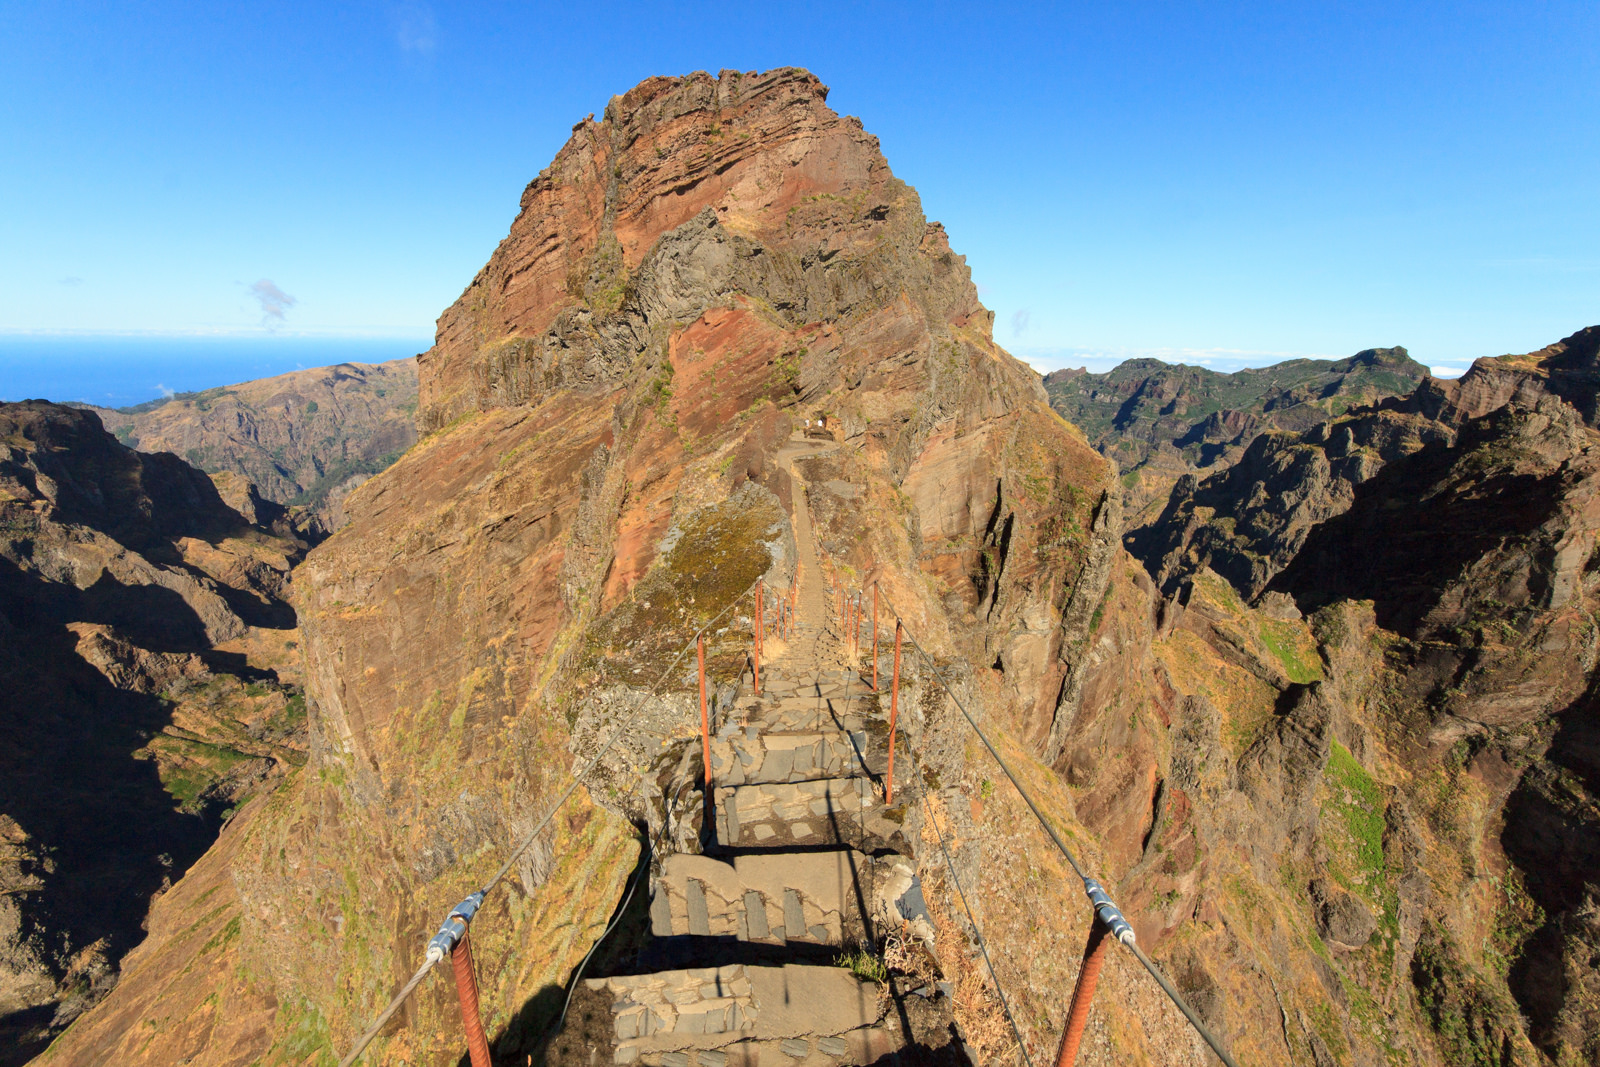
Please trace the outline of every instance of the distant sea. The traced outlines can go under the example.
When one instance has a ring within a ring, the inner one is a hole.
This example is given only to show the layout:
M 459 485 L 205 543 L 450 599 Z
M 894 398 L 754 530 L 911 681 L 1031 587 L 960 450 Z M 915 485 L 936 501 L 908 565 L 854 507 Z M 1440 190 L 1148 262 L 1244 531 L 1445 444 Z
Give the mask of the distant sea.
M 77 401 L 108 407 L 126 407 L 176 392 L 189 392 L 343 362 L 377 363 L 412 356 L 428 348 L 430 339 L 291 337 L 169 337 L 94 335 L 0 335 L 0 401 L 41 398 L 59 402 Z

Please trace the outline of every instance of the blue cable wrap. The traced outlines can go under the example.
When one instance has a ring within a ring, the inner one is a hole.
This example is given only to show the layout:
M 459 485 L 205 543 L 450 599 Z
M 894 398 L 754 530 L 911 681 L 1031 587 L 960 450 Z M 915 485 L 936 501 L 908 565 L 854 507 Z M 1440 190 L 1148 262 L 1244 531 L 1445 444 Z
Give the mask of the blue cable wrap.
M 454 908 L 427 945 L 427 954 L 429 958 L 442 959 L 450 954 L 465 932 L 468 924 L 482 905 L 485 893 L 480 889 L 470 895 Z
M 1108 896 L 1099 882 L 1092 878 L 1084 878 L 1085 890 L 1100 920 L 1117 940 L 1129 944 L 1133 944 L 1136 938 L 1134 930 Z

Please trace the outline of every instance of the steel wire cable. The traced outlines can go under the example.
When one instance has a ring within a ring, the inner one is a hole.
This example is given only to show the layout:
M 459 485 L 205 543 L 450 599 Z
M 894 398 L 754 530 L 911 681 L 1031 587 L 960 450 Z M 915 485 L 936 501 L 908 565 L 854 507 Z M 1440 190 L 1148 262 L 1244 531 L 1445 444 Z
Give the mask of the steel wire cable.
M 588 963 L 600 946 L 622 921 L 634 895 L 648 873 L 650 861 L 665 842 L 670 825 L 667 815 L 672 810 L 668 806 L 662 820 L 662 825 L 653 842 L 646 836 L 647 855 L 642 857 L 643 861 L 620 905 L 613 920 L 594 942 L 573 973 L 561 1013 L 554 1029 L 558 1031 L 563 1027 L 576 987 Z M 695 783 L 689 781 L 679 788 L 673 804 L 681 801 L 683 793 Z
M 352 1049 L 340 1063 L 340 1067 L 348 1067 L 366 1048 L 426 975 L 439 962 L 429 957 L 400 991 L 380 1013 L 367 1031 L 363 1033 Z
M 716 615 L 697 629 L 683 648 L 647 691 L 641 692 L 627 716 L 622 717 L 608 740 L 583 769 L 574 776 L 571 782 L 536 826 L 509 855 L 497 872 L 478 890 L 486 897 L 503 879 L 520 856 L 547 826 L 576 789 L 622 735 L 632 714 L 637 712 L 646 699 L 656 695 L 697 639 L 736 607 L 763 580 L 764 576 L 754 581 Z M 373 1024 L 363 1033 L 349 1053 L 340 1062 L 338 1067 L 350 1067 L 437 962 L 431 959 L 426 961 L 380 1013 Z
M 1016 789 L 1044 830 L 1078 876 L 1085 881 L 1091 880 L 1053 827 L 1045 818 L 1035 802 L 968 711 L 932 658 L 920 644 L 888 597 L 883 593 L 883 598 L 939 684 L 954 701 L 963 716 Z M 1223 1044 L 1209 1029 L 1155 964 L 1136 943 L 1113 939 L 1130 951 L 1194 1028 L 1199 1035 L 1227 1067 L 1239 1067 Z
M 1027 1067 L 1032 1067 L 1032 1061 L 991 958 L 987 951 L 987 943 L 980 930 L 956 871 L 954 861 L 946 847 L 943 835 L 928 799 L 926 790 L 921 787 L 921 778 L 917 771 L 917 761 L 914 753 L 908 748 L 907 753 L 912 763 L 912 778 L 917 787 L 917 796 L 921 800 L 929 822 L 935 829 L 948 870 L 989 973 L 1007 1020 L 1010 1025 Z M 845 698 L 848 708 L 850 699 L 853 670 L 846 673 Z

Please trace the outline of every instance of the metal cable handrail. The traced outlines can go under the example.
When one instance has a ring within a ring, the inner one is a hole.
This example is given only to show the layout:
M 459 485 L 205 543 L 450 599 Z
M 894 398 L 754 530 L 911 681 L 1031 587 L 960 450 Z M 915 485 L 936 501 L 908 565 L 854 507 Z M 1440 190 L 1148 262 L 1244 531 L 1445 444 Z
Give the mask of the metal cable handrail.
M 949 872 L 1000 1001 L 1005 1016 L 1012 1030 L 1027 1067 L 1032 1067 L 1032 1062 L 993 963 L 987 951 L 987 943 L 979 928 L 957 873 L 954 861 L 946 846 L 944 836 L 928 800 L 926 790 L 919 788 L 916 793 L 922 802 L 930 824 L 934 827 Z M 851 674 L 846 673 L 845 702 L 848 708 L 851 698 Z M 913 764 L 912 769 L 913 781 L 918 781 L 915 755 L 912 755 Z
M 606 742 L 589 762 L 573 779 L 533 830 L 527 834 L 488 881 L 466 899 L 478 899 L 472 906 L 473 913 L 482 901 L 503 879 L 517 860 L 547 826 L 583 780 L 621 737 L 631 717 L 649 697 L 655 696 L 699 637 L 707 632 L 764 580 L 765 574 L 755 580 L 716 615 L 697 629 L 683 648 L 647 691 L 641 692 L 628 716 L 622 717 Z M 422 965 L 382 1011 L 340 1062 L 339 1067 L 350 1067 L 432 968 L 445 957 L 435 950 L 436 936 Z M 445 921 L 447 927 L 455 916 Z
M 1087 874 L 1006 762 L 966 708 L 933 659 L 921 645 L 887 595 L 880 588 L 879 595 L 889 605 L 891 612 L 941 687 L 954 701 L 963 716 L 1010 781 L 1056 847 L 1085 885 L 1098 917 L 1103 907 L 1110 904 L 1098 882 Z M 1117 936 L 1112 939 L 1129 949 L 1212 1050 L 1227 1067 L 1239 1067 L 1223 1044 L 1209 1029 L 1155 964 L 1134 941 L 1130 927 L 1125 936 Z M 1110 909 L 1121 919 L 1113 905 Z
M 563 1026 L 574 992 L 588 963 L 600 946 L 622 921 L 634 895 L 648 872 L 650 861 L 665 842 L 670 828 L 669 814 L 671 810 L 669 806 L 663 817 L 661 826 L 653 842 L 646 836 L 645 841 L 648 852 L 642 859 L 640 870 L 635 876 L 612 921 L 594 942 L 572 975 L 563 1007 L 554 1029 L 558 1032 Z M 673 803 L 680 801 L 684 793 L 694 785 L 691 779 L 679 787 Z

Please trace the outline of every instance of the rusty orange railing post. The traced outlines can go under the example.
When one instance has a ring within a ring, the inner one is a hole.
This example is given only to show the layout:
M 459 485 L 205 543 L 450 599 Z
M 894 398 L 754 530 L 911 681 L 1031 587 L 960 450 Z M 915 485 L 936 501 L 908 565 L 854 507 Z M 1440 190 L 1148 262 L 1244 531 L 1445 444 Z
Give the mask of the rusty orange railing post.
M 1107 936 L 1107 927 L 1096 912 L 1092 920 L 1083 960 L 1074 988 L 1058 1054 L 1057 1067 L 1073 1067 L 1110 940 Z
M 890 720 L 889 729 L 888 763 L 885 784 L 885 805 L 892 804 L 893 776 L 900 668 L 902 623 L 897 617 L 896 622 Z
M 873 603 L 871 624 L 872 632 L 872 692 L 878 692 L 878 685 L 877 619 L 878 613 L 878 589 L 875 581 L 873 587 Z
M 704 633 L 697 637 L 697 648 L 699 695 L 703 744 L 704 784 L 707 789 L 711 788 L 712 772 L 711 755 L 709 741 L 709 724 L 707 698 L 705 664 L 705 650 Z
M 761 633 L 762 635 L 761 616 L 762 586 L 758 581 L 756 592 L 757 608 L 756 607 L 752 656 L 753 690 L 756 696 L 760 697 L 760 675 Z
M 460 937 L 451 950 L 451 960 L 463 1023 L 468 1045 L 472 1067 L 491 1067 L 491 1060 L 487 1041 L 480 1017 L 479 997 L 469 939 L 469 930 L 464 926 Z

